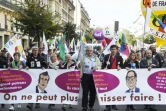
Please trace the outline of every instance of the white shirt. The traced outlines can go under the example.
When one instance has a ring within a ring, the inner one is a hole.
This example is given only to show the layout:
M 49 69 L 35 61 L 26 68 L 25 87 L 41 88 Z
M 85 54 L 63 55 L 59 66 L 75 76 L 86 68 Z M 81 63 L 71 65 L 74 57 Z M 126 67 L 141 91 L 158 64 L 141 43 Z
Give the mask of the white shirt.
M 44 93 L 44 91 L 41 91 L 38 85 L 38 89 L 39 93 Z
M 96 67 L 96 59 L 94 55 L 92 58 L 90 58 L 87 56 L 85 56 L 84 63 L 84 72 L 82 73 L 91 74 L 92 74 L 92 68 L 95 67 Z

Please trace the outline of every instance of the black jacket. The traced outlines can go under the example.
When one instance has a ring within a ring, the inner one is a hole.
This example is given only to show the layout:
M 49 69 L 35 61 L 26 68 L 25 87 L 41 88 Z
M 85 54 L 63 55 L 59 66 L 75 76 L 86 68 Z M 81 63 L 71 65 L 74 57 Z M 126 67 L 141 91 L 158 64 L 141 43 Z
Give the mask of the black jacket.
M 106 67 L 106 65 L 108 70 L 109 69 L 111 68 L 111 62 L 110 65 L 107 65 L 107 64 L 108 60 L 110 56 L 110 54 L 107 54 L 104 58 L 102 65 L 102 69 L 105 69 Z M 118 55 L 114 56 L 116 57 L 116 64 L 118 69 L 118 64 L 120 68 L 123 68 L 123 58 L 120 56 Z M 112 59 L 111 61 L 113 61 Z M 111 58 L 110 57 L 110 59 L 111 59 Z
M 40 69 L 44 67 L 45 68 L 47 68 L 47 65 L 45 59 L 44 60 L 43 56 L 39 56 L 39 54 L 35 59 L 32 54 L 29 58 L 27 58 L 26 66 L 28 66 L 30 68 L 36 69 Z M 40 62 L 40 66 L 38 68 L 37 66 L 37 62 Z M 31 65 L 35 64 L 34 65 L 34 66 Z
M 4 68 L 4 65 L 7 69 L 7 58 L 4 56 L 0 56 L 0 68 Z
M 67 62 L 66 62 L 61 65 L 59 65 L 59 69 L 67 69 Z M 72 60 L 72 64 L 68 67 L 70 68 L 75 66 L 75 62 L 76 61 Z
M 130 61 L 126 60 L 123 66 L 123 68 L 127 68 L 125 67 L 131 68 L 131 66 Z M 133 62 L 135 63 L 136 67 L 136 68 L 140 68 L 140 65 L 138 61 Z
M 149 67 L 146 57 L 142 59 L 140 63 L 140 67 L 143 68 L 148 68 Z M 159 63 L 156 58 L 152 58 L 152 64 L 153 64 L 157 65 L 151 68 L 159 68 Z
M 161 55 L 157 53 L 155 56 L 155 57 L 159 63 L 159 68 L 162 68 L 164 60 L 164 59 Z
M 36 93 L 39 93 L 38 86 L 37 84 L 36 89 Z M 45 91 L 44 89 L 44 93 L 48 93 Z

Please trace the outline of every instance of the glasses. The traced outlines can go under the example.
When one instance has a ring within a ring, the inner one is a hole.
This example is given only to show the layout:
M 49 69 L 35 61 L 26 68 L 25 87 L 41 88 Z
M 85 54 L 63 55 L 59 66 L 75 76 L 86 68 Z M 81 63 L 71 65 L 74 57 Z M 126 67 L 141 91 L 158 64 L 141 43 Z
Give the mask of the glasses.
M 135 76 L 127 76 L 126 79 L 128 81 L 133 81 L 135 78 Z
M 91 52 L 93 50 L 87 50 L 87 52 Z

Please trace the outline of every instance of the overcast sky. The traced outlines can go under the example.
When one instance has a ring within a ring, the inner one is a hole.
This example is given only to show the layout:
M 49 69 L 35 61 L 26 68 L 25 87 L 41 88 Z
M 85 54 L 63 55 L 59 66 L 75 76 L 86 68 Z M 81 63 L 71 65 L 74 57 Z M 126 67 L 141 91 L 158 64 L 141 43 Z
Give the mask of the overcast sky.
M 130 27 L 133 22 L 139 17 L 139 11 L 141 11 L 140 5 L 141 0 L 80 0 L 83 5 L 88 12 L 91 19 L 91 26 L 95 25 L 98 26 L 102 26 L 100 27 L 112 25 L 114 24 L 114 21 L 119 21 L 120 23 L 120 27 L 122 28 L 126 28 Z

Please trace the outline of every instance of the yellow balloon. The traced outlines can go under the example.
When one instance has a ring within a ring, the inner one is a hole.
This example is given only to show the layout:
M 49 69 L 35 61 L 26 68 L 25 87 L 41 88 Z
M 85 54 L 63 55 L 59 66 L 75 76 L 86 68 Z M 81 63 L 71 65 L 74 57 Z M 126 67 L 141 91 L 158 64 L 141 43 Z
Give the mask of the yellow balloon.
M 152 12 L 166 25 L 166 0 L 141 0 L 141 5 L 142 13 L 145 18 L 146 14 L 146 7 L 151 8 Z M 155 17 L 152 15 L 151 15 L 149 23 L 149 27 L 154 30 L 156 31 L 152 32 L 152 34 L 164 39 L 166 38 L 166 37 L 162 37 L 165 36 L 162 34 L 166 34 L 162 28 L 159 24 Z

